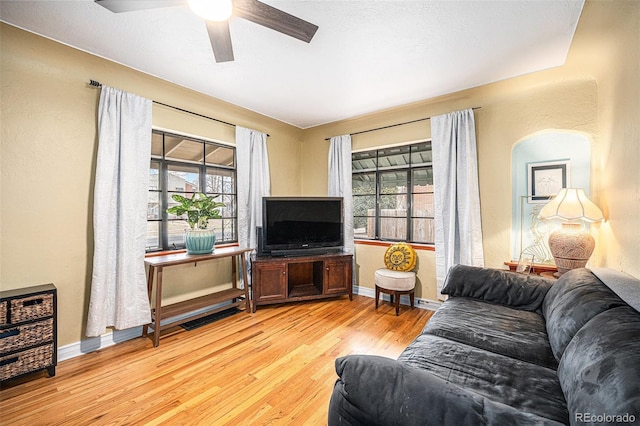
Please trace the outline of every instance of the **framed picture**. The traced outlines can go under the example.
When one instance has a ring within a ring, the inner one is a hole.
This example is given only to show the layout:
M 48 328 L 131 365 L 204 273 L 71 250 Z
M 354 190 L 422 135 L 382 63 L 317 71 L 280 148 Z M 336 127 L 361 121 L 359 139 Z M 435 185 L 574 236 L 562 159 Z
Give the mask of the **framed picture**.
M 558 193 L 560 189 L 570 187 L 570 161 L 561 161 L 534 163 L 528 164 L 528 175 L 529 179 L 528 186 L 528 203 L 545 203 Z

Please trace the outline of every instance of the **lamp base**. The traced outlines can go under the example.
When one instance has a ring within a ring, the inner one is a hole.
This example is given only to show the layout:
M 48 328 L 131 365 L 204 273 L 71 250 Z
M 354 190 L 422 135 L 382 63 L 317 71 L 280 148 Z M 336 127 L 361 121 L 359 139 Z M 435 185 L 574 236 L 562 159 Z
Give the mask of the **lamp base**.
M 558 277 L 573 269 L 585 267 L 595 247 L 595 240 L 591 235 L 582 229 L 580 224 L 565 223 L 561 229 L 552 233 L 549 237 L 549 247 L 558 269 L 557 275 Z

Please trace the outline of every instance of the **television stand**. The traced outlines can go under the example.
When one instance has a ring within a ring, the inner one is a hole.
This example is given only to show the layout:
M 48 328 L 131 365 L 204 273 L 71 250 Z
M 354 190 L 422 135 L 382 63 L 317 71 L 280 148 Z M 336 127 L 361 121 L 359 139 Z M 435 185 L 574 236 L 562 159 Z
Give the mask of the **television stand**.
M 263 305 L 328 298 L 344 295 L 348 295 L 351 301 L 353 297 L 352 288 L 352 262 L 354 257 L 350 254 L 341 253 L 288 257 L 257 257 L 252 262 L 252 308 L 254 313 L 258 305 Z
M 274 250 L 268 253 L 264 253 L 264 257 L 303 257 L 324 255 L 335 254 L 343 254 L 342 247 L 338 248 L 311 248 L 296 250 Z

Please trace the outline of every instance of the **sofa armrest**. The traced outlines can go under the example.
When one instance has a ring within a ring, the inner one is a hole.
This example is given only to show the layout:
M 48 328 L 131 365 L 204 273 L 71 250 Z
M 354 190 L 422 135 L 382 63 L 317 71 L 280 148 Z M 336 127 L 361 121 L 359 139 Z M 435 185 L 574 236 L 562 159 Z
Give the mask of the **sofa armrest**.
M 540 312 L 545 295 L 553 284 L 552 280 L 533 275 L 525 275 L 505 270 L 475 267 L 463 265 L 455 265 L 449 270 L 442 293 L 454 297 L 468 297 L 504 305 L 524 310 Z
M 427 371 L 393 359 L 369 355 L 351 355 L 336 359 L 336 371 L 340 377 L 335 384 L 329 405 L 328 426 L 395 426 L 437 426 L 485 425 L 510 424 L 523 426 L 534 425 L 561 426 L 561 424 L 549 419 L 525 412 L 492 400 L 463 388 L 436 376 Z
M 336 359 L 336 371 L 340 377 L 335 385 L 329 407 L 329 426 L 338 425 L 410 425 L 433 424 L 448 425 L 483 424 L 482 415 L 482 401 L 470 393 L 433 375 L 428 372 L 392 359 L 377 356 L 363 355 L 351 355 Z

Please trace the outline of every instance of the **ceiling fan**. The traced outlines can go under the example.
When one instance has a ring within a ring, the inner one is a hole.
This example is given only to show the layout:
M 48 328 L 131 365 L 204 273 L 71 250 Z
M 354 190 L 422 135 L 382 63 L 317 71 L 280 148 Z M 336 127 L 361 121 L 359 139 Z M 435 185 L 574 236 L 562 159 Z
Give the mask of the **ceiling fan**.
M 242 18 L 300 40 L 309 43 L 317 31 L 317 26 L 257 0 L 146 0 L 142 1 L 124 0 L 95 0 L 95 2 L 113 12 L 117 13 L 142 10 L 147 9 L 189 5 L 197 14 L 204 17 L 216 62 L 228 62 L 234 59 L 228 20 L 231 15 Z M 226 9 L 224 14 L 215 16 L 208 14 L 198 7 L 203 5 L 207 7 L 220 5 Z

